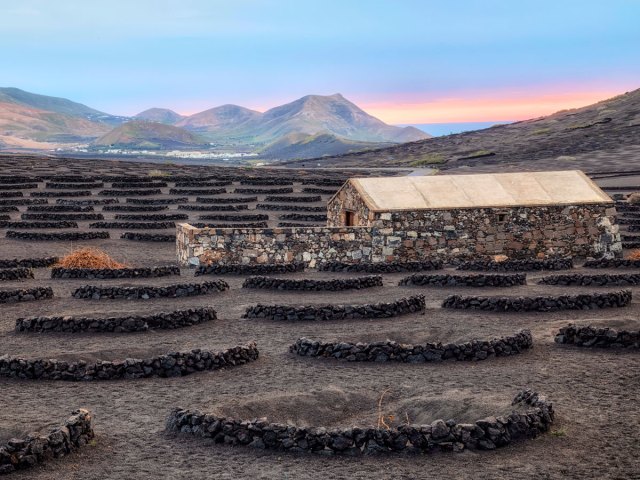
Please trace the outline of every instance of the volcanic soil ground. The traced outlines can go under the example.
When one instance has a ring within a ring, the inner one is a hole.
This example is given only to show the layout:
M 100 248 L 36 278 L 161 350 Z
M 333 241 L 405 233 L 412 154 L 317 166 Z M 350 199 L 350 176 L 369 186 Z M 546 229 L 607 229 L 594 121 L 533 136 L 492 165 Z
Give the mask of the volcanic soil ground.
M 617 288 L 536 286 L 536 279 L 549 272 L 528 274 L 528 286 L 505 288 L 400 287 L 396 284 L 407 274 L 384 274 L 384 287 L 344 292 L 290 292 L 241 289 L 244 276 L 221 275 L 230 285 L 230 291 L 195 297 L 146 300 L 82 300 L 71 298 L 72 290 L 86 284 L 121 285 L 199 282 L 218 277 L 193 277 L 193 270 L 182 268 L 180 277 L 131 280 L 52 280 L 47 269 L 35 269 L 36 279 L 0 283 L 0 289 L 52 286 L 54 299 L 0 305 L 0 353 L 28 358 L 97 359 L 143 358 L 166 352 L 202 348 L 218 350 L 256 339 L 261 356 L 257 361 L 241 366 L 182 377 L 89 382 L 37 381 L 0 378 L 0 441 L 62 422 L 76 407 L 90 408 L 94 415 L 96 442 L 71 455 L 10 475 L 16 479 L 178 479 L 443 478 L 459 479 L 568 478 L 640 478 L 640 417 L 637 400 L 640 396 L 640 357 L 637 351 L 598 350 L 555 345 L 553 338 L 558 328 L 571 322 L 639 329 L 640 288 L 631 288 L 636 298 L 627 308 L 549 313 L 482 313 L 441 309 L 440 304 L 448 294 L 481 295 L 551 295 Z M 348 457 L 325 457 L 309 454 L 293 454 L 219 445 L 190 435 L 176 436 L 164 432 L 165 417 L 173 407 L 195 408 L 238 418 L 266 417 L 274 421 L 327 427 L 376 424 L 379 396 L 387 390 L 382 409 L 399 420 L 426 424 L 438 418 L 466 421 L 509 412 L 511 398 L 524 387 L 536 390 L 553 402 L 557 417 L 550 433 L 493 451 Z M 294 356 L 287 349 L 299 337 L 327 340 L 396 340 L 409 343 L 485 339 L 509 335 L 525 327 L 533 332 L 534 348 L 519 355 L 471 363 L 450 361 L 435 364 L 359 363 Z M 105 316 L 169 311 L 198 306 L 213 306 L 219 319 L 188 328 L 130 334 L 20 334 L 13 331 L 16 317 L 39 315 Z M 389 319 L 288 322 L 242 318 L 245 308 L 256 303 L 272 304 L 371 303 L 392 300 L 419 293 L 426 295 L 426 311 Z M 120 230 L 111 230 L 111 239 L 80 242 L 25 241 L 4 238 L 0 230 L 0 259 L 61 256 L 80 246 L 94 246 L 133 266 L 175 265 L 175 243 L 136 242 L 119 239 Z M 162 167 L 131 163 L 78 161 L 73 165 L 46 159 L 26 170 L 23 164 L 3 159 L 3 174 L 148 175 L 149 169 Z M 285 278 L 346 278 L 360 274 L 307 271 L 289 275 Z M 171 173 L 202 175 L 204 168 L 163 167 Z M 300 181 L 305 172 L 294 172 L 296 195 L 302 195 Z M 620 177 L 619 185 L 634 185 L 633 177 Z M 270 223 L 282 212 L 269 211 Z M 80 231 L 89 231 L 88 222 L 80 222 Z M 17 221 L 25 207 L 10 216 Z M 170 198 L 165 187 L 162 195 L 150 198 Z

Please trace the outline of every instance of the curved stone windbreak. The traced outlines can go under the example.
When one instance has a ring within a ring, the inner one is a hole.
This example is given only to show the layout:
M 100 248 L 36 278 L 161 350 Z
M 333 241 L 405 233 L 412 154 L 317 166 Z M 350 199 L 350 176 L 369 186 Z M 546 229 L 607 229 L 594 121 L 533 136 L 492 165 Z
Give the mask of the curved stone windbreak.
M 193 276 L 226 274 L 245 275 L 278 274 L 292 273 L 304 271 L 306 265 L 302 262 L 294 263 L 272 264 L 221 264 L 201 265 L 196 268 Z
M 23 240 L 48 241 L 55 241 L 59 240 L 68 241 L 89 240 L 96 239 L 110 239 L 110 233 L 105 231 L 91 232 L 59 232 L 51 233 L 29 232 L 21 232 L 10 230 L 6 231 L 6 237 Z
M 232 181 L 224 180 L 226 181 L 202 181 L 192 180 L 194 181 L 189 181 L 175 182 L 175 187 L 219 187 L 232 185 Z
M 307 279 L 286 279 L 262 276 L 255 276 L 247 278 L 243 283 L 242 288 L 266 289 L 275 290 L 316 291 L 338 291 L 356 289 L 363 289 L 383 286 L 382 276 L 368 276 L 352 278 L 323 280 Z
M 241 345 L 222 351 L 216 352 L 198 349 L 184 352 L 173 352 L 144 359 L 137 359 L 129 358 L 122 361 L 98 361 L 94 363 L 60 361 L 53 359 L 27 359 L 5 355 L 0 357 L 0 376 L 12 378 L 46 380 L 87 381 L 99 380 L 132 379 L 155 377 L 172 377 L 189 375 L 198 371 L 215 370 L 222 368 L 244 364 L 258 359 L 258 350 L 255 342 L 251 342 L 245 345 Z
M 293 452 L 305 452 L 326 455 L 351 455 L 405 452 L 422 453 L 432 453 L 438 451 L 491 450 L 511 444 L 514 440 L 537 437 L 541 433 L 548 431 L 554 419 L 553 404 L 531 390 L 520 391 L 511 404 L 531 407 L 522 412 L 514 411 L 507 415 L 484 418 L 468 424 L 459 424 L 452 420 L 446 421 L 439 419 L 430 424 L 418 425 L 401 425 L 392 428 L 358 427 L 341 428 L 307 427 L 270 423 L 266 419 L 238 420 L 177 408 L 171 411 L 166 422 L 167 432 L 188 433 L 207 438 L 212 438 L 214 442 Z
M 327 222 L 327 215 L 325 214 L 319 215 L 321 214 L 308 214 L 292 213 L 287 214 L 283 214 L 279 216 L 279 219 L 284 220 L 306 221 L 309 222 Z
M 640 268 L 640 260 L 624 259 L 599 259 L 597 260 L 589 260 L 585 262 L 583 266 L 586 268 L 591 268 L 595 269 L 604 268 Z
M 49 202 L 45 199 L 28 199 L 0 199 L 0 205 L 9 206 L 14 206 L 35 205 L 43 205 Z
M 399 281 L 399 285 L 426 286 L 440 286 L 455 287 L 459 286 L 466 287 L 510 287 L 522 285 L 526 285 L 526 274 L 516 273 L 518 274 L 488 274 L 466 275 L 436 274 L 415 274 L 404 278 Z
M 218 221 L 238 221 L 242 222 L 263 221 L 269 220 L 269 216 L 266 214 L 243 214 L 237 215 L 229 214 L 211 215 L 205 214 L 198 217 L 199 220 Z
M 217 319 L 216 311 L 209 307 L 202 307 L 183 310 L 179 310 L 148 315 L 132 315 L 119 317 L 94 318 L 71 316 L 54 316 L 19 318 L 16 321 L 15 328 L 16 332 L 64 332 L 68 333 L 87 332 L 110 332 L 125 333 L 146 331 L 150 329 L 175 329 L 190 326 Z
M 169 189 L 169 194 L 174 195 L 215 195 L 227 193 L 226 188 L 199 189 L 190 189 L 174 188 Z
M 256 205 L 256 209 L 268 210 L 279 211 L 293 211 L 316 212 L 326 212 L 327 208 L 324 206 L 291 205 L 275 204 L 267 204 L 261 203 Z M 326 219 L 326 213 L 325 215 L 325 221 Z
M 268 228 L 268 225 L 266 221 L 256 222 L 234 223 L 212 223 L 212 221 L 207 222 L 202 222 L 190 223 L 190 225 L 196 228 L 215 228 L 219 229 L 226 228 Z
M 7 214 L 0 214 L 0 223 L 11 220 L 11 216 Z
M 272 179 L 264 178 L 245 178 L 240 180 L 240 184 L 243 185 L 272 186 L 270 185 L 293 185 L 292 181 L 280 178 L 270 178 Z
M 90 205 L 110 205 L 119 203 L 118 199 L 113 198 L 111 199 L 95 199 L 75 200 L 57 199 L 55 204 L 64 205 L 83 205 L 85 206 Z
M 46 182 L 45 188 L 50 189 L 75 190 L 104 188 L 104 182 L 86 183 L 64 183 L 50 182 Z
M 16 268 L 20 267 L 33 268 L 43 268 L 48 267 L 53 265 L 59 261 L 59 257 L 44 257 L 42 258 L 36 258 L 14 259 L 0 259 L 0 268 Z
M 130 182 L 111 182 L 111 189 L 122 189 L 141 188 L 145 189 L 152 188 L 160 188 L 168 186 L 167 182 L 161 181 L 134 181 Z
M 104 196 L 114 196 L 119 197 L 131 195 L 136 196 L 145 196 L 158 195 L 162 194 L 162 190 L 158 188 L 152 189 L 129 189 L 125 190 L 111 189 L 100 190 L 99 195 Z
M 0 445 L 0 474 L 7 474 L 19 470 L 30 468 L 51 458 L 58 458 L 63 457 L 86 445 L 95 436 L 93 428 L 91 413 L 83 408 L 72 412 L 71 416 L 61 425 L 50 430 L 48 434 L 32 434 L 23 439 L 12 438 L 4 445 Z
M 25 267 L 15 267 L 17 268 L 0 269 L 0 281 L 11 281 L 18 280 L 33 279 L 34 275 L 33 271 L 29 268 Z
M 0 206 L 0 212 L 4 213 L 15 212 L 19 212 L 19 209 L 15 206 Z
M 80 191 L 39 191 L 31 192 L 30 196 L 33 197 L 87 197 L 91 196 L 91 191 L 85 190 Z
M 552 270 L 561 270 L 573 268 L 573 260 L 570 258 L 551 258 L 547 259 L 520 259 L 508 260 L 497 262 L 492 260 L 488 260 L 465 261 L 456 266 L 458 270 L 500 271 L 510 272 L 511 271 L 529 271 Z
M 325 262 L 318 265 L 318 271 L 345 272 L 389 273 L 438 270 L 443 269 L 443 264 L 441 260 L 432 260 L 405 262 L 391 262 L 369 263 L 359 263 Z
M 265 202 L 273 202 L 288 203 L 286 202 L 295 203 L 306 203 L 317 202 L 321 201 L 321 196 L 317 195 L 313 195 L 311 196 L 269 196 L 265 197 Z
M 99 213 L 43 213 L 24 213 L 20 216 L 22 220 L 34 220 L 57 221 L 73 221 L 72 224 L 76 221 L 97 220 L 103 220 L 104 218 L 103 214 Z
M 28 212 L 72 212 L 81 213 L 94 212 L 94 207 L 90 205 L 86 206 L 80 205 L 36 205 L 34 206 L 28 206 L 27 209 Z
M 583 347 L 614 348 L 632 348 L 636 349 L 640 348 L 640 331 L 636 331 L 616 330 L 608 327 L 584 326 L 569 324 L 568 326 L 560 328 L 554 339 L 556 343 L 563 344 L 570 344 Z
M 308 223 L 304 222 L 278 222 L 277 226 L 279 227 L 288 228 L 300 228 L 312 226 Z
M 215 205 L 211 204 L 207 205 L 201 205 L 190 204 L 186 205 L 180 205 L 176 208 L 179 210 L 198 211 L 206 212 L 231 211 L 243 211 L 248 210 L 248 205 L 244 204 L 240 205 L 223 204 L 225 205 Z
M 38 184 L 36 183 L 33 183 L 29 184 L 11 184 L 7 185 L 3 184 L 0 184 L 0 190 L 11 190 L 30 189 L 34 189 L 38 188 Z
M 217 280 L 200 283 L 186 284 L 174 284 L 160 287 L 154 286 L 132 286 L 128 287 L 118 286 L 100 286 L 86 285 L 75 290 L 72 296 L 78 299 L 125 299 L 129 300 L 157 298 L 172 298 L 194 296 L 224 291 L 229 289 L 229 285 L 224 280 Z
M 294 192 L 293 188 L 273 188 L 269 189 L 259 188 L 235 188 L 233 193 L 242 194 L 290 194 Z
M 595 275 L 575 274 L 555 275 L 545 276 L 538 281 L 538 284 L 566 286 L 628 286 L 640 284 L 640 274 L 630 274 L 605 274 Z
M 113 222 L 106 221 L 102 222 L 96 222 L 89 224 L 90 228 L 124 229 L 139 229 L 143 230 L 150 229 L 166 229 L 175 228 L 175 223 L 170 221 L 160 222 Z
M 348 305 L 326 304 L 297 306 L 285 305 L 264 305 L 260 304 L 248 307 L 242 318 L 259 318 L 264 319 L 294 321 L 317 320 L 323 321 L 332 320 L 388 318 L 425 310 L 425 299 L 423 295 L 418 295 L 399 299 L 395 301 L 373 304 Z
M 103 212 L 111 211 L 112 212 L 118 212 L 122 211 L 127 212 L 149 212 L 164 211 L 168 209 L 168 205 L 132 205 L 127 204 L 123 205 L 107 205 L 102 208 Z
M 164 242 L 176 242 L 176 236 L 169 234 L 142 233 L 134 232 L 125 232 L 120 235 L 121 240 L 122 239 L 137 241 Z
M 334 342 L 321 342 L 303 338 L 298 339 L 290 348 L 291 352 L 301 356 L 318 357 L 327 357 L 352 361 L 381 362 L 392 361 L 406 363 L 412 363 L 439 362 L 445 360 L 470 361 L 484 360 L 490 357 L 512 356 L 533 347 L 533 339 L 530 330 L 521 330 L 513 335 L 489 340 L 480 340 L 474 339 L 468 342 L 457 344 L 430 343 L 414 345 L 403 344 L 393 341 L 385 341 L 372 343 Z
M 302 182 L 303 185 L 331 186 L 335 187 L 339 187 L 343 185 L 348 178 L 341 179 L 321 178 L 314 178 L 316 179 L 310 178 L 312 179 L 303 179 Z
M 76 279 L 80 278 L 91 279 L 109 279 L 132 278 L 149 278 L 162 277 L 174 275 L 180 275 L 180 268 L 177 266 L 158 266 L 154 267 L 145 267 L 129 268 L 107 269 L 71 268 L 55 267 L 51 269 L 51 278 L 56 279 Z
M 188 197 L 179 197 L 177 198 L 151 199 L 127 198 L 126 201 L 127 204 L 150 205 L 166 205 L 173 204 L 188 203 Z
M 310 187 L 304 187 L 306 188 L 302 188 L 302 192 L 305 193 L 312 193 L 326 195 L 333 195 L 338 191 L 337 187 L 336 189 L 329 189 Z
M 188 220 L 189 216 L 186 214 L 174 213 L 176 214 L 117 214 L 114 216 L 115 220 L 125 220 L 148 221 L 169 221 L 184 220 Z
M 33 287 L 35 288 L 4 290 L 0 290 L 0 303 L 12 303 L 26 301 L 40 300 L 53 298 L 54 294 L 51 287 Z
M 243 203 L 250 203 L 257 202 L 258 198 L 254 196 L 249 197 L 238 197 L 216 198 L 196 197 L 196 203 L 226 204 Z
M 536 311 L 545 312 L 563 310 L 584 310 L 627 306 L 631 303 L 632 293 L 628 289 L 615 292 L 582 294 L 578 295 L 547 296 L 529 297 L 485 297 L 471 296 L 465 297 L 457 295 L 448 296 L 441 305 L 445 308 L 493 311 Z
M 13 222 L 0 222 L 0 228 L 8 228 L 31 229 L 55 229 L 78 228 L 77 222 L 73 221 L 34 221 L 30 222 L 26 221 L 17 221 Z

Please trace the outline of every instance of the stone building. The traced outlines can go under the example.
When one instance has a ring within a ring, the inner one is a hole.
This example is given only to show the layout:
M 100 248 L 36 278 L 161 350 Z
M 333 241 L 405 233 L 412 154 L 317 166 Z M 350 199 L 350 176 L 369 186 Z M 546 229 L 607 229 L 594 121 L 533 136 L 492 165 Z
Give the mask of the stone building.
M 402 262 L 437 258 L 446 261 L 502 254 L 515 258 L 529 258 L 545 256 L 600 257 L 620 256 L 622 251 L 613 201 L 580 171 L 561 171 L 447 176 L 362 178 L 348 180 L 328 203 L 328 225 L 323 227 L 253 228 L 196 228 L 188 224 L 177 225 L 177 257 L 182 265 L 198 265 L 202 263 L 233 264 L 251 264 L 303 262 L 312 268 L 324 262 Z
M 360 178 L 349 179 L 328 202 L 328 227 L 359 226 L 387 230 L 421 232 L 425 250 L 445 248 L 453 253 L 468 254 L 504 254 L 514 257 L 557 254 L 579 256 L 620 255 L 621 249 L 613 200 L 581 171 L 523 172 L 517 173 Z

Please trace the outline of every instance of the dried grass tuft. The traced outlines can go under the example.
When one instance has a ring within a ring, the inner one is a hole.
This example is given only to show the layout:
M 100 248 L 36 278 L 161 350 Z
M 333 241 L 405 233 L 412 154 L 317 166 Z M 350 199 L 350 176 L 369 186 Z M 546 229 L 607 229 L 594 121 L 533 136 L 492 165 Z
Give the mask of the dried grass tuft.
M 86 247 L 74 251 L 60 259 L 55 266 L 66 268 L 81 268 L 104 269 L 119 269 L 126 268 L 129 266 L 113 259 L 105 252 L 96 248 Z
M 631 260 L 640 260 L 640 249 L 636 249 L 631 251 L 630 251 L 627 256 L 628 259 Z

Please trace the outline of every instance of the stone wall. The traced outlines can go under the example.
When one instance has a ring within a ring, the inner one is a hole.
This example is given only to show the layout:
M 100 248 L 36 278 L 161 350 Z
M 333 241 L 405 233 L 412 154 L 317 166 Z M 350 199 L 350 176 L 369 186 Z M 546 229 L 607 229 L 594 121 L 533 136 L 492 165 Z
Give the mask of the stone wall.
M 583 326 L 572 324 L 561 328 L 555 338 L 555 342 L 561 344 L 571 344 L 584 347 L 617 348 L 640 348 L 640 331 L 628 331 L 622 330 L 618 331 L 609 327 Z
M 433 274 L 429 275 L 423 274 L 414 274 L 400 280 L 399 285 L 426 286 L 455 287 L 510 287 L 522 285 L 526 285 L 526 274 L 503 274 L 505 275 L 493 274 L 459 275 L 443 274 Z
M 51 287 L 33 287 L 35 288 L 8 290 L 0 290 L 0 303 L 12 303 L 26 301 L 40 300 L 53 298 L 54 294 Z
M 629 273 L 625 274 L 611 274 L 589 275 L 574 273 L 576 274 L 552 275 L 546 276 L 542 278 L 537 282 L 538 284 L 568 286 L 572 285 L 579 286 L 632 286 L 640 284 L 640 274 Z
M 121 240 L 122 239 L 138 241 L 163 242 L 176 242 L 176 236 L 169 234 L 146 233 L 132 232 L 125 232 L 120 235 Z
M 502 261 L 495 261 L 492 259 L 486 259 L 463 261 L 457 265 L 457 270 L 469 270 L 502 272 L 523 271 L 561 270 L 570 269 L 574 267 L 572 258 L 555 258 L 537 259 L 533 258 L 531 259 L 525 259 L 515 260 L 509 259 Z
M 215 370 L 232 366 L 245 364 L 258 358 L 258 350 L 255 342 L 251 342 L 245 345 L 241 345 L 219 352 L 197 349 L 185 352 L 173 352 L 144 359 L 136 359 L 130 358 L 123 361 L 98 361 L 93 363 L 82 361 L 74 362 L 45 359 L 37 359 L 33 360 L 5 355 L 0 357 L 0 376 L 12 378 L 43 380 L 85 381 L 146 378 L 155 376 L 162 377 L 172 377 L 188 375 L 198 371 Z
M 172 298 L 194 296 L 224 291 L 229 289 L 229 285 L 224 280 L 215 280 L 201 283 L 179 284 L 166 285 L 161 287 L 140 285 L 136 286 L 100 286 L 86 285 L 75 290 L 72 295 L 74 298 L 83 299 L 129 299 L 127 300 L 158 298 Z
M 304 452 L 326 455 L 352 455 L 390 453 L 431 453 L 439 451 L 450 451 L 461 452 L 466 449 L 491 450 L 511 444 L 515 439 L 534 438 L 549 429 L 554 419 L 553 404 L 529 389 L 519 393 L 511 404 L 529 408 L 524 411 L 513 410 L 509 415 L 487 417 L 468 424 L 459 424 L 452 420 L 436 420 L 430 424 L 416 425 L 401 425 L 393 428 L 357 427 L 340 428 L 308 427 L 271 423 L 267 419 L 247 420 L 238 420 L 177 408 L 171 411 L 167 419 L 166 428 L 169 432 L 190 434 L 213 439 L 213 443 L 222 443 L 232 445 L 244 445 L 261 449 L 269 449 L 299 453 Z
M 357 289 L 357 290 L 383 286 L 382 275 L 351 278 L 323 280 L 307 279 L 289 279 L 260 276 L 253 276 L 246 279 L 243 283 L 242 288 L 266 289 L 275 290 L 316 291 L 339 291 Z
M 71 316 L 53 316 L 18 318 L 15 325 L 16 332 L 66 332 L 70 333 L 85 332 L 113 332 L 122 333 L 146 331 L 150 329 L 176 329 L 209 321 L 216 320 L 216 311 L 209 307 L 199 307 L 194 309 L 179 310 L 148 315 L 133 315 L 118 317 L 95 318 Z
M 430 343 L 415 345 L 402 344 L 389 340 L 375 343 L 329 342 L 319 342 L 304 338 L 300 338 L 290 347 L 290 351 L 300 356 L 321 357 L 328 357 L 350 361 L 386 362 L 391 361 L 409 363 L 439 362 L 445 360 L 470 361 L 484 360 L 490 357 L 511 356 L 533 347 L 533 339 L 530 330 L 522 330 L 513 335 L 489 340 L 479 340 L 475 339 L 465 343 L 455 344 Z
M 158 266 L 156 267 L 118 268 L 102 269 L 80 268 L 71 268 L 55 267 L 51 269 L 51 278 L 64 279 L 74 279 L 78 278 L 93 279 L 141 278 L 152 278 L 169 276 L 174 275 L 180 275 L 180 270 L 178 266 Z
M 49 232 L 45 233 L 35 232 L 23 232 L 8 230 L 6 233 L 6 238 L 10 238 L 22 240 L 47 241 L 56 241 L 60 240 L 65 241 L 73 241 L 99 239 L 110 239 L 110 233 L 105 231 L 89 232 Z
M 297 306 L 285 305 L 255 305 L 247 308 L 243 318 L 260 318 L 264 319 L 294 321 L 317 320 L 323 321 L 330 320 L 359 319 L 389 318 L 425 310 L 425 299 L 422 294 L 410 297 L 402 298 L 396 301 L 373 304 L 343 305 L 333 304 L 321 304 Z
M 0 269 L 0 281 L 8 281 L 19 280 L 32 279 L 34 278 L 34 274 L 31 268 L 25 267 L 15 267 L 17 268 Z
M 0 259 L 0 268 L 16 268 L 20 267 L 35 268 L 43 268 L 48 267 L 53 265 L 59 261 L 59 257 L 44 257 L 42 258 L 36 258 L 14 259 Z
M 32 467 L 51 458 L 59 458 L 67 455 L 87 444 L 94 436 L 91 413 L 83 408 L 72 412 L 71 416 L 60 426 L 54 428 L 47 434 L 33 434 L 21 439 L 13 438 L 4 445 L 0 445 L 0 475 Z
M 632 293 L 628 289 L 616 292 L 599 293 L 572 295 L 528 297 L 524 296 L 516 297 L 488 297 L 449 295 L 442 304 L 443 308 L 479 310 L 505 312 L 510 311 L 539 311 L 543 312 L 565 310 L 584 310 L 604 308 L 623 307 L 628 306 L 632 299 Z

